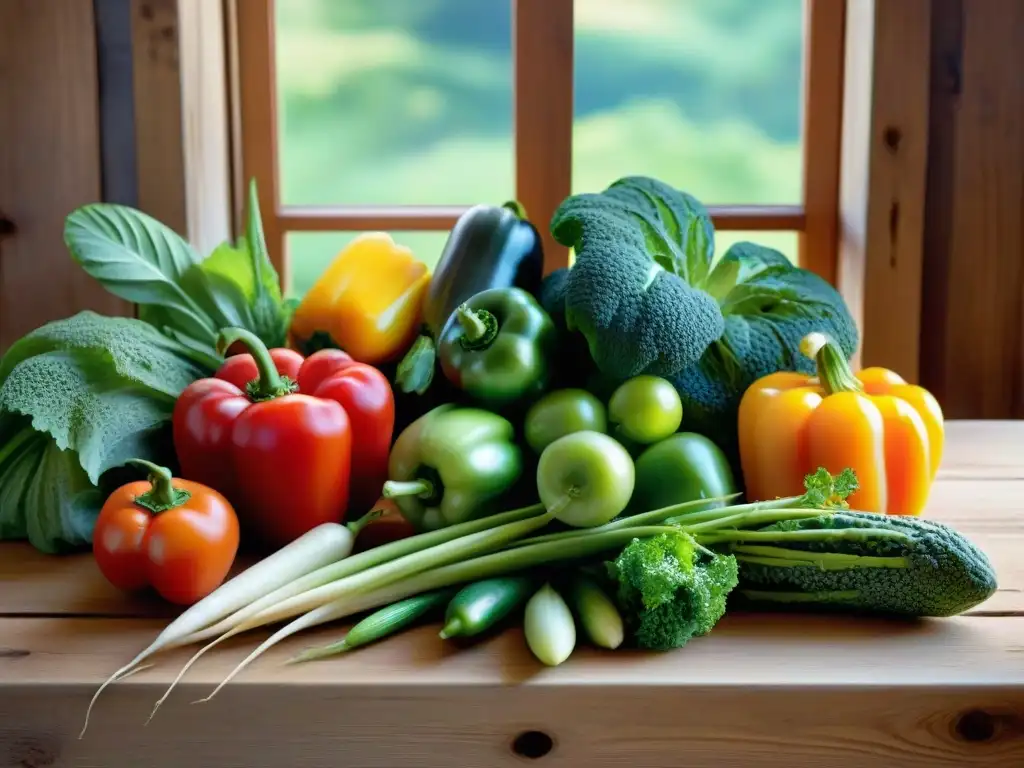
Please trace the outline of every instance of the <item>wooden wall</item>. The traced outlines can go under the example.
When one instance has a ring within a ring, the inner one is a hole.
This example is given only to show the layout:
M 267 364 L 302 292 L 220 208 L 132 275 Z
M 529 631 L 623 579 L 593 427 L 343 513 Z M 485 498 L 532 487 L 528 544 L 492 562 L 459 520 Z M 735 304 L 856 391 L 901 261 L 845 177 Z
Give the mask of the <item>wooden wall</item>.
M 97 61 L 93 0 L 0 0 L 0 352 L 22 335 L 44 323 L 88 308 L 110 315 L 127 313 L 128 306 L 105 291 L 72 262 L 63 243 L 63 219 L 77 206 L 101 199 L 102 184 Z
M 1024 418 L 1024 76 L 1024 3 L 1019 0 L 935 0 L 932 29 L 929 150 L 921 324 L 921 382 L 934 391 L 950 417 L 993 418 Z

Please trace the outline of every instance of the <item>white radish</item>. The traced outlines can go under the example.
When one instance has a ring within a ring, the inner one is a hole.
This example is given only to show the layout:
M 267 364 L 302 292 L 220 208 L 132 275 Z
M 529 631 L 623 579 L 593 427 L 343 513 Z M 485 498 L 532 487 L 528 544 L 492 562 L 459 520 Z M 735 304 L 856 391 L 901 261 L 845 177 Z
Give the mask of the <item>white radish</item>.
M 485 542 L 505 540 L 506 532 L 518 530 L 512 523 L 533 519 L 527 526 L 530 531 L 543 525 L 549 518 L 540 515 L 544 510 L 542 505 L 536 504 L 405 538 L 364 551 L 347 559 L 321 567 L 263 596 L 216 623 L 192 634 L 182 640 L 181 644 L 191 644 L 215 638 L 191 657 L 155 705 L 149 717 L 149 722 L 180 680 L 200 657 L 220 643 L 245 631 L 299 616 L 341 595 L 346 595 L 353 584 L 347 578 L 363 572 L 374 574 L 367 580 L 354 582 L 357 586 L 388 578 L 389 573 L 407 574 L 408 556 L 429 549 L 436 553 L 450 552 L 453 548 L 435 549 L 441 545 L 458 540 L 456 550 L 471 553 L 500 547 L 500 543 L 492 545 Z M 429 560 L 429 565 L 418 568 L 423 570 L 449 560 Z M 484 549 L 478 549 L 480 541 L 485 543 Z M 390 568 L 377 569 L 398 562 Z M 490 530 L 498 530 L 498 534 L 490 534 Z
M 351 553 L 356 537 L 363 526 L 372 519 L 380 515 L 380 511 L 369 514 L 350 524 L 324 523 L 312 529 L 287 545 L 224 583 L 205 598 L 189 607 L 161 632 L 153 642 L 130 662 L 114 673 L 102 684 L 91 699 L 79 739 L 84 736 L 92 709 L 99 696 L 108 685 L 127 675 L 144 660 L 159 652 L 188 644 L 192 635 L 247 605 L 314 570 L 346 557 Z
M 354 604 L 362 603 L 377 590 L 418 575 L 429 578 L 431 572 L 443 570 L 443 566 L 463 563 L 474 556 L 502 549 L 511 541 L 522 537 L 547 524 L 554 516 L 549 512 L 462 537 L 385 563 L 301 594 L 261 613 L 231 630 L 231 635 L 296 616 L 300 617 L 276 632 L 241 662 L 204 702 L 208 700 L 228 682 L 265 651 L 282 640 L 300 631 L 350 615 Z M 221 637 L 215 643 L 227 638 Z
M 550 584 L 545 584 L 528 601 L 524 610 L 524 634 L 529 648 L 536 658 L 546 665 L 557 666 L 566 660 L 574 649 L 576 641 L 576 631 L 572 613 L 564 599 Z

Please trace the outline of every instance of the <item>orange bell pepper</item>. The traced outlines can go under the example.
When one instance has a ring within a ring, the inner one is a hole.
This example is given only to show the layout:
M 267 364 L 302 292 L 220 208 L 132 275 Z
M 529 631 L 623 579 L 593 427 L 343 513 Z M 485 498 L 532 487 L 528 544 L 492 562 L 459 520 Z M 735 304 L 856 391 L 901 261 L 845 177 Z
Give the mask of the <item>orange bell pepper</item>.
M 326 347 L 339 347 L 357 361 L 373 365 L 394 359 L 408 348 L 419 329 L 423 299 L 431 277 L 427 266 L 415 258 L 411 250 L 398 244 L 385 232 L 369 232 L 358 236 L 338 254 L 304 297 L 294 313 L 290 328 L 291 345 L 306 355 Z
M 788 371 L 769 374 L 754 382 L 743 395 L 738 415 L 740 455 L 748 501 L 763 500 L 802 494 L 804 476 L 823 466 L 834 475 L 849 466 L 856 474 L 860 487 L 847 500 L 852 509 L 897 515 L 921 515 L 942 457 L 944 441 L 944 420 L 938 401 L 926 389 L 908 383 L 894 371 L 878 367 L 863 368 L 855 376 L 839 347 L 818 332 L 803 338 L 801 352 L 816 361 L 817 376 Z

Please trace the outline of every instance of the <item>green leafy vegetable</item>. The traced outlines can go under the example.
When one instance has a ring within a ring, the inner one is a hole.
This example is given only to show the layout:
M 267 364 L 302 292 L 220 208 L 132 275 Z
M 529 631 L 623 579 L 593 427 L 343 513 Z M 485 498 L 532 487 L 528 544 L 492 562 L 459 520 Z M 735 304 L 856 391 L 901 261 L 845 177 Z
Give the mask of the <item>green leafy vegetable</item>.
M 616 598 L 628 630 L 639 647 L 656 650 L 664 650 L 681 647 L 691 639 L 709 633 L 725 613 L 728 595 L 738 582 L 738 567 L 735 557 L 712 552 L 699 546 L 691 536 L 681 532 L 634 539 L 608 566 L 609 575 L 618 583 Z
M 83 206 L 69 215 L 65 227 L 65 241 L 74 259 L 113 294 L 139 305 L 139 317 L 209 362 L 221 358 L 216 352 L 216 334 L 224 327 L 240 327 L 255 333 L 269 347 L 284 345 L 290 316 L 281 293 L 279 278 L 267 255 L 255 184 L 251 182 L 246 235 L 235 244 L 223 243 L 204 260 L 182 237 L 152 217 L 130 207 L 102 203 Z
M 780 252 L 751 242 L 736 243 L 714 264 L 714 233 L 708 213 L 697 200 L 655 179 L 633 176 L 618 180 L 602 193 L 574 195 L 566 199 L 554 214 L 550 228 L 556 240 L 575 249 L 575 265 L 549 275 L 541 292 L 545 307 L 554 315 L 563 314 L 566 329 L 582 333 L 598 371 L 621 380 L 645 372 L 669 378 L 680 392 L 688 427 L 713 439 L 735 462 L 737 409 L 743 393 L 757 378 L 782 369 L 813 373 L 813 363 L 800 353 L 800 339 L 813 330 L 832 337 L 848 357 L 854 353 L 859 342 L 856 325 L 840 294 L 820 276 L 794 266 Z
M 187 293 L 182 284 L 186 274 L 200 263 L 201 258 L 187 242 L 169 228 L 146 214 L 125 206 L 100 203 L 83 206 L 71 213 L 66 220 L 64 238 L 72 257 L 110 292 L 123 299 L 140 305 L 140 317 L 159 327 L 166 326 L 198 341 L 208 342 L 211 350 L 218 328 L 199 301 Z
M 74 550 L 91 542 L 92 532 L 104 495 L 89 479 L 73 452 L 63 451 L 44 433 L 38 432 L 26 424 L 11 437 L 0 452 L 0 540 L 27 539 L 42 552 L 55 553 Z
M 86 311 L 67 319 L 51 322 L 15 342 L 0 361 L 0 533 L 5 538 L 27 538 L 38 548 L 49 553 L 90 543 L 93 520 L 102 500 L 98 488 L 103 474 L 133 457 L 174 464 L 167 428 L 176 397 L 190 382 L 211 372 L 194 361 L 192 353 L 140 319 L 107 317 Z
M 551 230 L 556 240 L 575 249 L 576 259 L 567 279 L 555 278 L 563 287 L 566 326 L 583 334 L 599 370 L 625 379 L 642 373 L 669 375 L 697 362 L 710 343 L 722 334 L 723 316 L 714 299 L 700 289 L 712 256 L 713 238 L 710 218 L 699 201 L 656 180 L 631 176 L 616 182 L 603 193 L 574 195 L 566 199 L 553 215 Z

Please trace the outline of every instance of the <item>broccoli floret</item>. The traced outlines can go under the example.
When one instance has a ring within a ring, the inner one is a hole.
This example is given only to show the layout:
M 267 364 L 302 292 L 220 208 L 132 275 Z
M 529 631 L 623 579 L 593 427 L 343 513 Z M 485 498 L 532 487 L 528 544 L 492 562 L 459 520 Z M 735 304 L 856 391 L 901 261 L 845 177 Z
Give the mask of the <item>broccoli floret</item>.
M 740 563 L 740 593 L 750 601 L 831 605 L 893 615 L 944 617 L 957 615 L 987 600 L 998 589 L 995 572 L 987 556 L 963 535 L 946 525 L 921 518 L 858 512 L 841 512 L 830 515 L 779 522 L 760 530 L 759 534 L 778 534 L 771 540 L 763 538 L 732 543 L 730 548 Z
M 664 650 L 681 647 L 691 638 L 707 634 L 725 613 L 727 596 L 737 584 L 738 563 L 733 556 L 714 553 L 700 547 L 688 534 L 667 534 L 635 539 L 608 566 L 609 576 L 617 583 L 616 600 L 627 630 L 638 647 L 656 650 Z
M 565 319 L 568 328 L 580 331 L 586 339 L 592 356 L 600 371 L 626 378 L 642 373 L 670 375 L 698 362 L 709 344 L 722 334 L 724 320 L 716 299 L 694 285 L 705 277 L 711 255 L 710 219 L 700 202 L 653 179 L 633 178 L 619 180 L 603 193 L 574 195 L 563 202 L 552 219 L 551 230 L 556 240 L 575 249 L 576 259 L 564 282 Z

